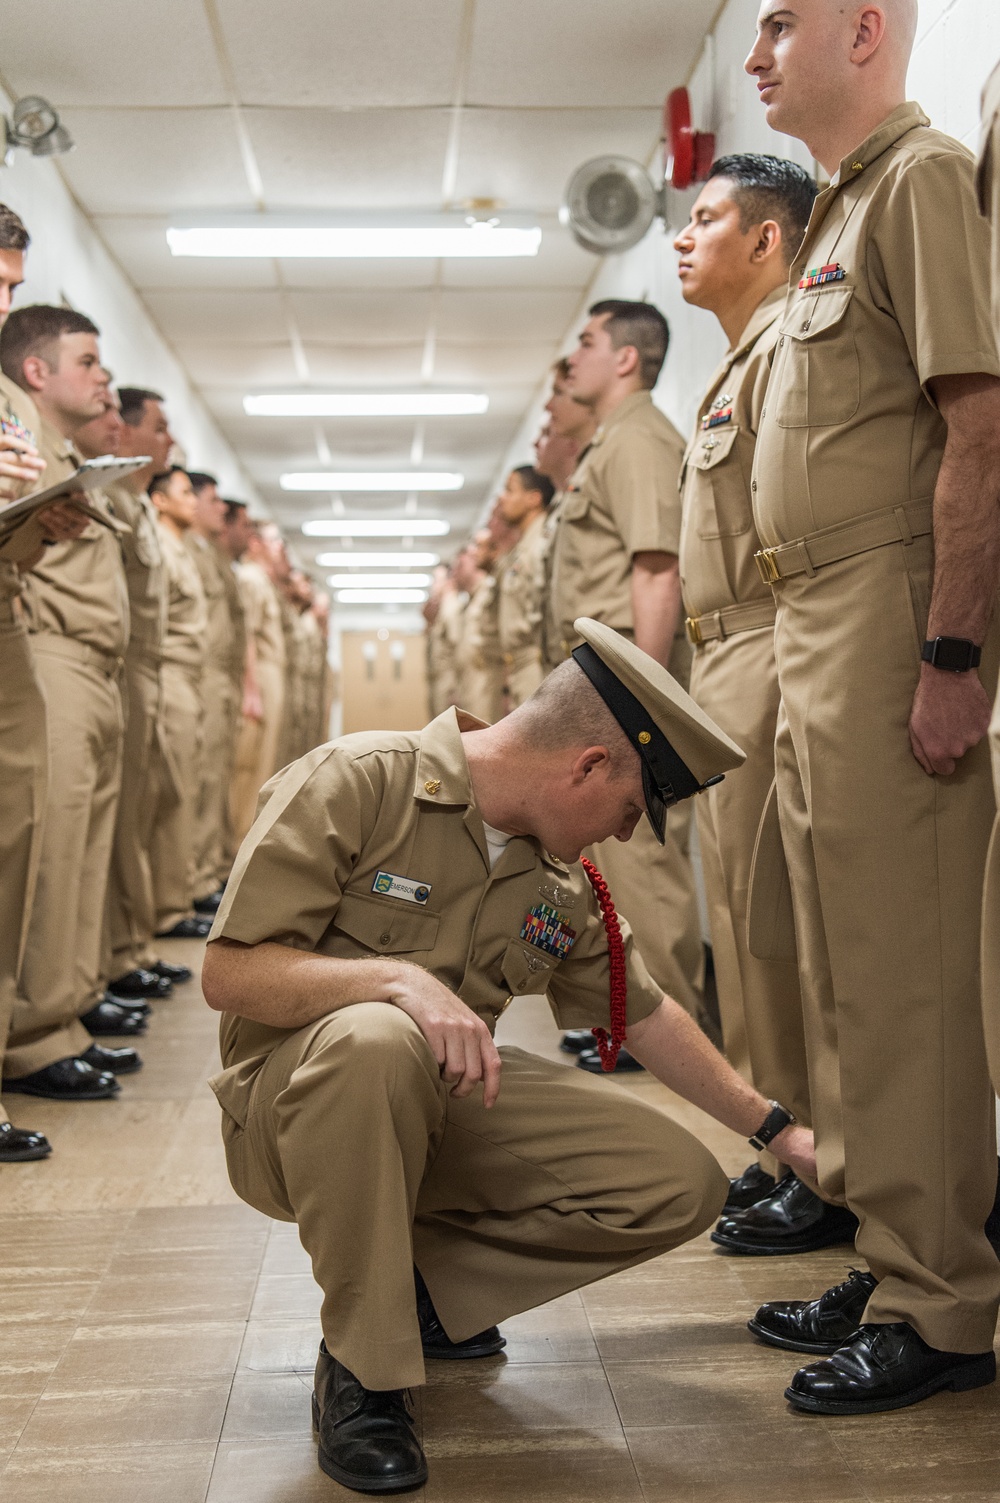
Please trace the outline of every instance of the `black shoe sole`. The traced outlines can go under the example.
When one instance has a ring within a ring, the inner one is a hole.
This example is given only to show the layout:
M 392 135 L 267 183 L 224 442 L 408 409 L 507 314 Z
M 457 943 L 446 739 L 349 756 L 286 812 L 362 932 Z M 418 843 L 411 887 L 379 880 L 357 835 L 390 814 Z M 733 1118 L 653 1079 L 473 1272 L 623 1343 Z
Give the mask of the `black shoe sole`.
M 318 1461 L 321 1471 L 342 1485 L 355 1491 L 383 1495 L 411 1491 L 423 1485 L 428 1480 L 428 1470 L 426 1462 L 413 1473 L 386 1480 L 362 1478 L 339 1467 L 319 1445 L 318 1450 Z M 312 1421 L 314 1440 L 319 1438 L 319 1412 L 315 1393 L 312 1397 Z
M 424 1358 L 428 1360 L 468 1360 L 479 1359 L 499 1354 L 506 1346 L 506 1340 L 502 1337 L 495 1341 L 465 1348 L 460 1346 L 453 1346 L 449 1349 L 426 1347 L 422 1348 Z
M 140 1071 L 143 1067 L 143 1062 L 140 1058 L 136 1063 L 124 1065 L 115 1065 L 107 1064 L 99 1067 L 116 1076 L 121 1076 L 134 1074 Z
M 820 1250 L 828 1246 L 854 1244 L 855 1231 L 831 1231 L 822 1236 L 791 1238 L 770 1243 L 751 1243 L 738 1239 L 729 1239 L 714 1231 L 710 1237 L 710 1241 L 729 1255 L 760 1257 L 793 1256 Z
M 83 1092 L 65 1093 L 32 1086 L 19 1085 L 17 1080 L 4 1079 L 3 1084 L 4 1093 L 26 1094 L 44 1099 L 68 1102 L 93 1101 L 115 1099 L 120 1093 L 120 1087 L 92 1092 Z
M 900 1395 L 867 1401 L 826 1401 L 814 1399 L 788 1388 L 784 1396 L 794 1407 L 805 1412 L 826 1415 L 854 1415 L 883 1412 L 909 1407 L 945 1389 L 958 1393 L 970 1391 L 994 1382 L 996 1377 L 996 1366 L 994 1353 L 985 1354 L 979 1361 L 941 1372 L 933 1379 Z
M 0 1150 L 0 1163 L 21 1163 L 41 1160 L 51 1155 L 53 1148 L 49 1145 L 44 1148 L 29 1150 L 18 1153 L 5 1153 Z
M 797 1342 L 771 1332 L 765 1327 L 757 1323 L 755 1319 L 750 1319 L 747 1324 L 751 1333 L 762 1343 L 775 1348 L 813 1355 L 824 1356 L 831 1355 L 853 1339 L 857 1332 L 845 1337 L 840 1342 L 822 1343 L 808 1343 L 804 1341 Z

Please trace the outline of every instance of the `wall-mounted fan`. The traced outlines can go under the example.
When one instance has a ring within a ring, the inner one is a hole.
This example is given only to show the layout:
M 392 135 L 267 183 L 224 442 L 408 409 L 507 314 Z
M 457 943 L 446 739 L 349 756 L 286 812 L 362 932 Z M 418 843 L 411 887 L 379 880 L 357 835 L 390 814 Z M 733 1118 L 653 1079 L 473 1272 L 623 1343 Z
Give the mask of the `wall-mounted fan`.
M 664 104 L 663 181 L 656 187 L 643 165 L 629 158 L 613 155 L 598 157 L 582 165 L 570 179 L 560 217 L 583 248 L 599 255 L 620 253 L 633 247 L 644 237 L 656 216 L 666 218 L 665 188 L 684 189 L 708 176 L 715 149 L 715 134 L 692 130 L 690 100 L 686 87 L 673 90 Z

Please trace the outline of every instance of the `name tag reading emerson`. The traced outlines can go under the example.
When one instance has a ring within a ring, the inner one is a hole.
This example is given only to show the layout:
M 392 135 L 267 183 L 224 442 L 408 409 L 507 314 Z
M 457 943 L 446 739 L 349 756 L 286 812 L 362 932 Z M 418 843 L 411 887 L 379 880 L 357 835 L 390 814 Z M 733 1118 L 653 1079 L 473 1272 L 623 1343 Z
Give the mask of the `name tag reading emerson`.
M 421 906 L 426 905 L 431 891 L 431 885 L 420 882 L 384 871 L 379 871 L 376 875 L 372 889 L 374 893 L 392 897 Z

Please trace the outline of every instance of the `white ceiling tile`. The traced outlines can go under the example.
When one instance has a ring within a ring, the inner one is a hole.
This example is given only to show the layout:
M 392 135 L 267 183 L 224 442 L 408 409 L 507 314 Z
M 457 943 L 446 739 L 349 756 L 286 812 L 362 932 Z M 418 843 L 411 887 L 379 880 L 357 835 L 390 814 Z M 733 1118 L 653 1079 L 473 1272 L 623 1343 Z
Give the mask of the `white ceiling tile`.
M 261 258 L 203 258 L 173 257 L 166 242 L 166 230 L 171 221 L 169 217 L 98 216 L 96 228 L 134 285 L 140 291 L 170 289 L 269 289 L 278 285 L 273 261 Z
M 536 0 L 478 0 L 468 90 L 469 102 L 515 106 L 550 105 L 659 106 L 670 89 L 685 82 L 703 37 L 718 8 L 717 0 L 626 0 L 545 0 L 542 8 Z
M 6 5 L 2 18 L 3 71 L 20 96 L 39 93 L 48 97 L 58 110 L 75 105 L 146 106 L 164 104 L 183 106 L 220 104 L 226 97 L 202 0 L 170 0 L 170 4 L 140 4 L 133 0 L 99 0 L 99 4 L 70 5 L 64 0 L 32 0 L 29 5 Z
M 323 111 L 311 109 L 246 110 L 245 117 L 264 184 L 264 195 L 268 208 L 354 209 L 377 208 L 384 210 L 439 207 L 450 113 L 443 110 L 393 110 Z
M 425 336 L 433 296 L 430 291 L 352 291 L 298 291 L 289 293 L 289 301 L 301 336 L 305 342 L 355 344 L 364 342 L 397 344 L 401 341 L 417 341 Z
M 505 384 L 539 384 L 549 365 L 556 358 L 557 346 L 553 344 L 466 345 L 438 342 L 436 349 L 434 382 Z
M 456 195 L 460 199 L 483 197 L 497 199 L 503 208 L 557 212 L 572 173 L 589 158 L 610 153 L 631 156 L 645 165 L 660 135 L 660 122 L 656 110 L 619 109 L 515 110 L 478 109 L 466 111 L 462 117 Z
M 339 288 L 380 289 L 426 289 L 435 286 L 438 262 L 431 260 L 402 258 L 338 259 L 287 258 L 279 262 L 283 284 L 290 289 L 308 289 L 335 290 Z
M 392 345 L 336 345 L 305 342 L 305 352 L 310 372 L 311 385 L 330 383 L 333 387 L 353 388 L 356 384 L 363 388 L 380 385 L 388 387 L 403 387 L 420 381 L 424 345 L 422 339 L 419 343 Z
M 565 289 L 485 290 L 468 288 L 444 290 L 440 297 L 436 326 L 439 339 L 451 343 L 512 343 L 521 341 L 535 345 L 545 341 L 557 342 L 562 339 L 579 303 L 578 293 Z
M 77 141 L 77 149 L 59 160 L 73 191 L 91 214 L 163 213 L 203 207 L 247 211 L 254 207 L 248 190 L 230 110 L 95 109 L 66 111 L 66 124 Z
M 533 257 L 499 258 L 450 258 L 442 262 L 442 284 L 447 287 L 508 288 L 541 288 L 582 287 L 594 273 L 596 258 L 577 245 L 568 229 L 561 226 L 554 214 L 538 214 L 536 221 L 543 232 L 538 254 Z
M 240 97 L 247 104 L 286 105 L 292 102 L 333 108 L 448 104 L 452 100 L 463 0 L 382 0 L 364 5 L 355 0 L 301 0 L 278 13 L 268 0 L 217 0 Z
M 290 345 L 287 341 L 275 345 L 261 344 L 204 344 L 197 341 L 187 341 L 174 344 L 178 354 L 195 383 L 200 386 L 234 386 L 241 390 L 294 385 L 299 380 Z
M 262 342 L 277 343 L 288 337 L 288 320 L 278 291 L 215 291 L 163 291 L 147 293 L 145 300 L 153 316 L 171 341 L 179 345 L 187 341 L 228 345 L 258 344 Z

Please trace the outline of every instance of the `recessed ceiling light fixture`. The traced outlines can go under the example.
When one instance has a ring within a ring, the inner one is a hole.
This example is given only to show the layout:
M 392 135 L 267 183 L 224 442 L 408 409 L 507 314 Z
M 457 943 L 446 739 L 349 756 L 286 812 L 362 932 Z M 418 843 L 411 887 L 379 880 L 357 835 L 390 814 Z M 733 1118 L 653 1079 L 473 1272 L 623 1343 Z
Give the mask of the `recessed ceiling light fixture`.
M 430 576 L 418 573 L 411 574 L 366 574 L 362 575 L 348 574 L 334 574 L 327 577 L 327 585 L 335 589 L 355 588 L 360 587 L 368 589 L 396 589 L 400 588 L 425 589 L 431 584 Z
M 338 603 L 349 604 L 422 604 L 427 597 L 426 591 L 417 589 L 369 589 L 360 588 L 339 590 L 336 597 Z
M 455 491 L 461 489 L 465 477 L 459 473 L 437 472 L 332 472 L 296 472 L 284 474 L 280 477 L 280 487 L 286 491 L 377 492 Z
M 429 568 L 439 564 L 439 555 L 435 553 L 410 551 L 406 552 L 378 552 L 344 551 L 321 553 L 316 560 L 317 566 L 323 568 L 373 568 L 377 569 L 394 568 L 400 569 Z
M 528 257 L 537 255 L 543 233 L 537 225 L 508 216 L 484 218 L 448 213 L 409 216 L 404 220 L 354 215 L 337 217 L 248 215 L 203 215 L 167 229 L 167 241 L 173 256 L 297 258 L 447 258 Z
M 445 536 L 450 532 L 450 525 L 446 520 L 411 518 L 395 520 L 377 519 L 365 520 L 318 519 L 302 523 L 302 534 L 311 537 L 388 537 L 395 538 Z
M 319 393 L 273 394 L 245 397 L 243 403 L 245 414 L 252 416 L 277 417 L 361 417 L 366 416 L 415 417 L 481 415 L 488 411 L 489 399 L 485 394 L 418 393 L 326 394 Z

